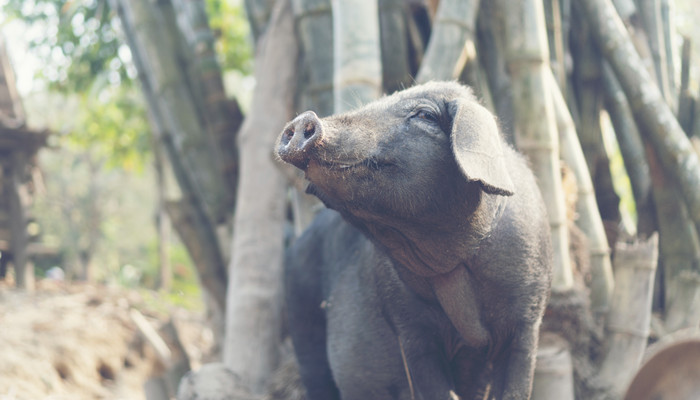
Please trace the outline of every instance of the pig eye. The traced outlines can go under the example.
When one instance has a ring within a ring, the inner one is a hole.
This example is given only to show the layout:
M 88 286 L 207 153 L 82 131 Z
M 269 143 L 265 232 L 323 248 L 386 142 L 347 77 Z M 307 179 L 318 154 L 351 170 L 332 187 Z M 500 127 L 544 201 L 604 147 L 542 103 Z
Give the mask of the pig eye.
M 428 110 L 422 109 L 423 110 L 419 110 L 413 115 L 417 118 L 433 123 L 437 123 L 439 120 L 437 115 L 433 112 Z

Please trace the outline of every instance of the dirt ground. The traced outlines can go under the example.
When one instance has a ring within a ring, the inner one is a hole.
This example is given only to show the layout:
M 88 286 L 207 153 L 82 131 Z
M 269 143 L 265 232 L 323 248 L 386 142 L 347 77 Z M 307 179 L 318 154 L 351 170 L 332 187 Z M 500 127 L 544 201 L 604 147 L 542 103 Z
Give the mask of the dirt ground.
M 79 399 L 116 399 L 135 400 L 144 399 L 143 386 L 147 379 L 162 370 L 154 351 L 145 341 L 128 314 L 133 307 L 139 310 L 156 330 L 172 316 L 193 368 L 197 367 L 213 343 L 211 331 L 205 328 L 200 314 L 178 309 L 154 311 L 149 309 L 140 293 L 120 288 L 81 284 L 68 285 L 42 280 L 34 293 L 25 293 L 0 282 L 0 400 Z

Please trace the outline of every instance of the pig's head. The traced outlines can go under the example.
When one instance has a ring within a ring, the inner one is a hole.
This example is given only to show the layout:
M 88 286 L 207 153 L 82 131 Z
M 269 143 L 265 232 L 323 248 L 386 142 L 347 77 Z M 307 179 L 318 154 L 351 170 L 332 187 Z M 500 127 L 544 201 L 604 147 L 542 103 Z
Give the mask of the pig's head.
M 470 90 L 456 83 L 434 82 L 414 87 L 383 98 L 352 112 L 320 119 L 311 110 L 299 115 L 284 128 L 277 148 L 280 158 L 304 171 L 310 183 L 307 191 L 317 196 L 329 207 L 337 210 L 352 222 L 364 229 L 390 249 L 395 248 L 406 254 L 405 246 L 411 246 L 411 253 L 420 253 L 418 264 L 453 263 L 459 256 L 453 244 L 421 246 L 425 241 L 440 240 L 441 234 L 455 236 L 458 230 L 479 223 L 472 218 L 484 196 L 499 197 L 513 194 L 514 186 L 506 168 L 504 149 L 494 117 L 476 101 Z M 483 220 L 489 216 L 477 215 L 477 220 Z M 496 207 L 482 212 L 493 214 Z

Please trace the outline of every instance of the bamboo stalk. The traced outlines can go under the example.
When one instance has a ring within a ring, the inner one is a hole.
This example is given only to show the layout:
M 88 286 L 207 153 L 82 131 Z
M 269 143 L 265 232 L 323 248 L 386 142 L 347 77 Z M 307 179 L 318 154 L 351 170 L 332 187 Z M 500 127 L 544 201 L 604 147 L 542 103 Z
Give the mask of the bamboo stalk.
M 321 117 L 331 115 L 334 111 L 333 74 L 333 37 L 332 14 L 330 0 L 292 0 L 292 8 L 296 21 L 296 29 L 299 42 L 301 62 L 300 81 L 297 87 L 299 92 L 297 102 L 296 111 L 301 112 L 312 109 Z M 291 192 L 294 216 L 295 234 L 299 235 L 311 222 L 315 215 L 314 211 L 319 203 L 318 199 L 305 193 L 303 189 L 292 187 Z M 282 168 L 286 170 L 296 180 L 303 177 L 297 169 L 285 164 Z
M 557 83 L 562 93 L 566 93 L 567 81 L 567 77 L 565 65 L 564 40 L 564 35 L 562 29 L 562 16 L 560 4 L 560 0 L 545 0 L 544 4 L 549 46 L 550 62 Z
M 623 159 L 626 171 L 629 178 L 635 200 L 638 219 L 637 230 L 640 235 L 647 236 L 655 229 L 655 218 L 651 194 L 651 178 L 646 156 L 644 144 L 638 130 L 625 95 L 609 65 L 604 62 L 603 73 L 605 96 L 605 106 L 610 117 Z
M 586 16 L 593 28 L 594 37 L 613 69 L 626 95 L 644 137 L 652 144 L 658 153 L 663 167 L 677 179 L 682 193 L 689 208 L 690 217 L 698 226 L 700 223 L 700 159 L 653 81 L 642 65 L 641 59 L 635 50 L 628 34 L 610 2 L 605 0 L 585 0 L 580 3 L 584 8 Z
M 614 188 L 609 158 L 604 142 L 600 120 L 603 102 L 602 73 L 602 63 L 599 52 L 590 39 L 590 29 L 584 20 L 575 19 L 578 24 L 571 37 L 571 46 L 576 66 L 573 76 L 573 83 L 579 115 L 578 133 L 581 144 L 595 188 L 601 216 L 606 221 L 612 221 L 615 227 L 621 219 L 619 208 L 620 199 Z M 610 243 L 614 243 L 616 233 L 611 232 Z
M 697 140 L 700 140 L 700 91 L 696 97 L 695 95 L 695 102 L 694 113 L 693 126 L 691 130 L 692 132 L 692 137 Z
M 695 102 L 690 91 L 689 85 L 690 81 L 690 66 L 692 42 L 689 37 L 684 37 L 681 54 L 681 76 L 678 105 L 678 120 L 681 126 L 687 135 L 691 137 L 694 121 L 694 119 L 700 118 L 700 116 L 694 115 Z
M 648 147 L 647 152 L 653 185 L 652 190 L 656 207 L 658 225 L 660 236 L 660 258 L 663 266 L 664 304 L 671 303 L 674 296 L 676 295 L 679 275 L 684 271 L 693 269 L 695 265 L 700 265 L 700 241 L 694 224 L 688 217 L 687 208 L 673 181 L 660 166 L 654 150 Z
M 578 106 L 576 105 L 575 96 L 571 89 L 573 64 L 570 44 L 572 27 L 572 0 L 559 0 L 560 8 L 562 53 L 563 55 L 563 66 L 564 70 L 565 86 L 560 86 L 568 105 L 571 115 L 577 127 L 579 124 L 579 119 L 577 114 Z
M 413 79 L 411 75 L 409 60 L 409 34 L 407 24 L 407 12 L 405 4 L 403 0 L 379 0 L 379 18 L 381 41 L 382 79 L 384 89 L 388 94 L 411 85 Z
M 333 15 L 334 83 L 334 109 L 336 113 L 351 110 L 380 96 L 382 92 L 382 71 L 377 0 L 332 0 Z
M 696 271 L 683 271 L 678 275 L 675 290 L 666 307 L 666 328 L 668 332 L 673 332 L 687 328 L 698 328 L 700 321 L 700 274 Z
M 610 387 L 613 394 L 620 398 L 640 364 L 647 344 L 651 319 L 651 306 L 654 283 L 654 276 L 658 254 L 658 235 L 654 234 L 648 241 L 629 245 L 618 242 L 615 252 L 615 263 L 616 285 L 612 300 L 610 312 L 607 319 L 608 347 L 600 369 L 599 378 L 604 385 Z
M 674 15 L 674 11 L 669 0 L 661 0 L 661 32 L 663 39 L 663 44 L 665 52 L 665 59 L 666 63 L 665 68 L 667 72 L 669 89 L 672 99 L 676 99 L 678 94 L 675 73 L 676 69 L 675 66 L 676 54 L 674 42 L 674 36 L 676 27 Z
M 431 26 L 431 22 L 428 9 L 426 4 L 417 3 L 408 7 L 408 14 L 406 20 L 408 37 L 409 51 L 409 59 L 410 71 L 414 77 L 422 63 L 429 38 L 430 30 Z
M 578 200 L 576 209 L 578 216 L 576 223 L 587 236 L 591 273 L 591 288 L 590 292 L 591 310 L 595 315 L 602 315 L 607 312 L 614 285 L 614 281 L 609 249 L 606 234 L 598 208 L 591 178 L 586 165 L 586 161 L 576 133 L 576 128 L 568 110 L 566 103 L 553 75 L 549 74 L 549 92 L 552 96 L 559 133 L 560 150 L 562 158 L 573 171 L 577 182 L 578 190 Z
M 497 3 L 486 1 L 480 5 L 479 14 L 477 18 L 478 40 L 478 49 L 487 49 L 479 54 L 479 61 L 483 66 L 494 110 L 498 118 L 500 127 L 505 137 L 510 144 L 514 144 L 514 123 L 513 96 L 510 79 L 507 69 L 504 46 L 504 22 L 502 13 L 498 10 Z
M 422 64 L 416 78 L 418 82 L 426 82 L 432 80 L 448 80 L 457 79 L 467 63 L 475 60 L 476 56 L 475 37 L 477 12 L 479 7 L 479 0 L 469 0 L 465 1 L 453 0 L 440 0 L 430 39 Z
M 319 117 L 331 115 L 334 111 L 333 78 L 334 74 L 333 47 L 333 31 L 332 12 L 330 0 L 292 0 L 292 7 L 296 22 L 296 29 L 301 51 L 301 61 L 300 82 L 298 86 L 300 90 L 299 99 L 297 103 L 297 111 L 314 110 Z
M 669 72 L 667 69 L 666 50 L 661 17 L 661 0 L 637 0 L 638 8 L 648 41 L 654 65 L 654 69 L 661 94 L 668 104 L 673 108 L 675 100 L 671 93 L 669 81 Z
M 529 159 L 543 195 L 548 210 L 554 253 L 554 269 L 552 286 L 554 290 L 569 290 L 573 284 L 573 276 L 569 254 L 568 231 L 558 151 L 559 147 L 555 116 L 551 96 L 541 95 L 547 92 L 547 75 L 550 71 L 542 2 L 534 0 L 526 0 L 515 3 L 500 1 L 500 10 L 505 13 L 505 56 L 512 81 L 515 115 L 515 131 L 516 145 Z

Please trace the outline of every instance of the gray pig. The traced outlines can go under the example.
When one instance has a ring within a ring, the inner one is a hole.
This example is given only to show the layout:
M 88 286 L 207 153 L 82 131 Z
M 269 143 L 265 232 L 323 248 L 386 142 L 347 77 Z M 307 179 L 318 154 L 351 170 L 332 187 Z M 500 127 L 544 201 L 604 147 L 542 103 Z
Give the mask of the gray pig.
M 432 82 L 393 94 L 352 112 L 320 119 L 311 111 L 301 114 L 284 128 L 278 146 L 278 157 L 304 171 L 309 183 L 308 190 L 334 211 L 324 210 L 289 250 L 286 259 L 286 301 L 291 335 L 304 384 L 310 400 L 445 399 L 529 399 L 531 389 L 539 328 L 549 291 L 552 259 L 548 219 L 537 184 L 524 159 L 503 141 L 493 116 L 478 103 L 469 89 L 454 82 Z

